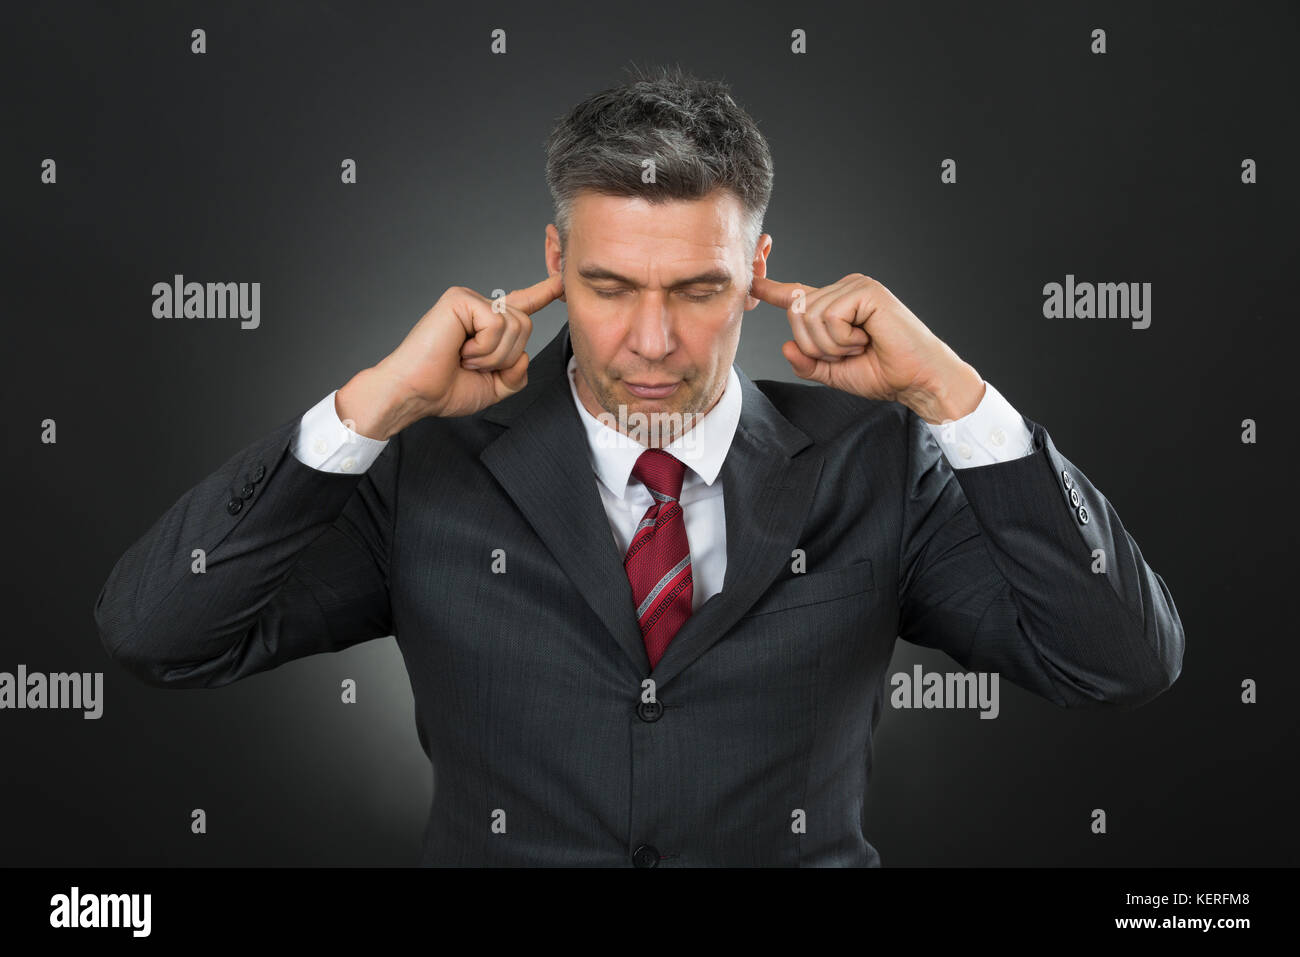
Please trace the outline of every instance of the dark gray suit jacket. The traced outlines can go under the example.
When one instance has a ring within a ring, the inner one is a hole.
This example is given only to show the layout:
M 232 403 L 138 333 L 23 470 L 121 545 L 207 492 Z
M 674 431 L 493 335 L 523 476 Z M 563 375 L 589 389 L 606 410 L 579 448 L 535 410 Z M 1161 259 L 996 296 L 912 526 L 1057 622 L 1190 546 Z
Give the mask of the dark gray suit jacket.
M 966 669 L 993 672 L 1062 706 L 1146 702 L 1180 674 L 1185 635 L 1172 598 L 1104 496 L 1032 420 L 1033 453 L 1019 460 L 953 471 L 921 418 L 897 403 L 867 400 L 814 384 L 751 380 L 739 370 L 743 412 L 723 468 L 728 559 L 723 589 L 686 621 L 652 675 L 565 373 L 570 348 L 567 325 L 531 363 L 526 389 L 471 417 L 421 420 L 396 436 L 365 474 L 317 472 L 290 451 L 300 414 L 238 454 L 176 502 L 116 563 L 94 607 L 108 653 L 143 681 L 163 687 L 218 687 L 301 657 L 395 634 L 413 687 L 419 738 L 434 767 L 434 792 L 420 862 L 427 865 L 879 865 L 861 824 L 875 728 L 889 692 L 886 672 L 897 637 L 945 651 Z M 190 572 L 194 548 L 207 551 L 206 574 Z M 655 680 L 657 705 L 641 700 L 646 676 Z M 793 550 L 806 552 L 806 572 L 792 572 Z M 506 573 L 491 571 L 496 549 L 505 550 Z M 1092 572 L 1095 549 L 1105 552 L 1106 573 Z

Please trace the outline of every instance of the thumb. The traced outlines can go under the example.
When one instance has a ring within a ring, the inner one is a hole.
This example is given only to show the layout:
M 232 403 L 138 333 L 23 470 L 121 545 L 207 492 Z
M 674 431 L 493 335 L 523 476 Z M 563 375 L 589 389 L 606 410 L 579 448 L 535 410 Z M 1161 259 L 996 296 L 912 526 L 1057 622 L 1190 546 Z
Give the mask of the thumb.
M 804 379 L 811 379 L 821 382 L 825 380 L 824 371 L 818 368 L 827 365 L 820 360 L 809 357 L 802 352 L 795 341 L 789 340 L 782 344 L 782 352 L 798 377 Z
M 527 384 L 527 369 L 529 358 L 526 352 L 521 354 L 513 365 L 505 369 L 497 370 L 492 373 L 493 384 L 498 400 L 520 391 Z

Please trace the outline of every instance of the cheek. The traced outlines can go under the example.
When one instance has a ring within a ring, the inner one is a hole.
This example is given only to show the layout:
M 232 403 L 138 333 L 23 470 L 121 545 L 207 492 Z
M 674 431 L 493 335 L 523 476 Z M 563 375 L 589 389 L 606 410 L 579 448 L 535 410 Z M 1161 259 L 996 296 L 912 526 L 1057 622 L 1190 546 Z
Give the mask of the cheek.
M 739 335 L 743 314 L 743 298 L 735 298 L 705 310 L 699 310 L 692 321 L 678 327 L 686 337 L 683 341 L 696 366 L 701 369 L 710 368 L 723 363 L 719 356 L 732 350 Z
M 589 295 L 571 295 L 568 305 L 568 320 L 571 338 L 582 343 L 587 354 L 597 358 L 607 356 L 611 347 L 611 332 L 616 325 L 606 304 L 595 300 Z
M 608 382 L 610 378 L 608 370 L 617 352 L 617 341 L 603 341 L 598 332 L 595 336 L 588 333 L 574 335 L 571 330 L 571 336 L 579 342 L 590 375 L 594 381 Z M 598 321 L 595 327 L 599 330 L 600 325 Z

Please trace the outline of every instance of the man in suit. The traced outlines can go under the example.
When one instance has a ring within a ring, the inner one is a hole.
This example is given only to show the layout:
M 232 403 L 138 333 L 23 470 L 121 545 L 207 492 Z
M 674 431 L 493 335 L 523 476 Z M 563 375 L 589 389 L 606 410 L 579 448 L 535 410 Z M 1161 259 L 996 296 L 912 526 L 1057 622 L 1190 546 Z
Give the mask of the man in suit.
M 879 865 L 862 828 L 862 808 L 895 639 L 944 650 L 967 670 L 995 673 L 1064 707 L 1143 703 L 1169 686 L 1180 673 L 1184 635 L 1172 598 L 1100 491 L 1058 451 L 1044 427 L 1021 415 L 879 282 L 857 272 L 823 288 L 767 278 L 771 237 L 759 231 L 772 180 L 764 139 L 722 86 L 671 72 L 598 94 L 576 107 L 552 133 L 547 172 L 558 213 L 546 236 L 547 279 L 497 299 L 451 287 L 390 355 L 235 456 L 182 497 L 116 564 L 94 608 L 106 650 L 139 678 L 162 687 L 218 687 L 304 656 L 395 634 L 413 687 L 419 736 L 435 774 L 421 862 L 428 865 Z M 733 364 L 743 315 L 763 299 L 785 310 L 793 338 L 782 349 L 800 382 L 753 381 Z M 525 351 L 533 313 L 560 298 L 569 320 L 533 361 Z M 204 549 L 207 569 L 193 574 L 193 549 Z M 643 158 L 654 156 L 657 175 L 645 181 Z

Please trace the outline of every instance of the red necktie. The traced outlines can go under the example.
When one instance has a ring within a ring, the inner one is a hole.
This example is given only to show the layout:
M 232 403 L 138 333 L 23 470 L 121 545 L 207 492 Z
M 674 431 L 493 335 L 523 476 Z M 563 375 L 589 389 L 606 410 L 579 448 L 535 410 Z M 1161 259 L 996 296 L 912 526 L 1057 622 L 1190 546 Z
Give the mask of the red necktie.
M 639 623 L 652 669 L 657 665 L 671 639 L 691 614 L 693 582 L 689 549 L 682 508 L 679 502 L 685 465 L 669 453 L 653 448 L 642 452 L 631 474 L 646 485 L 654 500 L 634 532 L 624 563 L 631 586 Z

